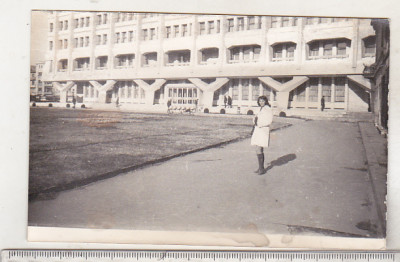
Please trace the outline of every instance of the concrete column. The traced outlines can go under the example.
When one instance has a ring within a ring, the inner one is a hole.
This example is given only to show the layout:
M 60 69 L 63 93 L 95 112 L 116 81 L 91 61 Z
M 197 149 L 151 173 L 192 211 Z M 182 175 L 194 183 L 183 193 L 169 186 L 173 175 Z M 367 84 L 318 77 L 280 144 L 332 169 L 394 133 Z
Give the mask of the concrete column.
M 150 85 L 148 84 L 144 81 L 140 79 L 134 80 L 134 82 L 139 86 L 139 90 L 142 89 L 144 90 L 145 94 L 145 104 L 148 105 L 153 105 L 154 103 L 154 99 L 155 91 L 156 91 L 161 88 L 161 86 L 167 81 L 164 79 L 156 79 L 154 83 Z M 141 92 L 140 90 L 139 95 L 141 97 Z
M 270 27 L 271 22 L 271 18 L 270 17 L 262 16 L 261 19 L 262 23 L 261 24 L 261 30 L 262 38 L 260 54 L 260 59 L 262 63 L 263 64 L 267 64 L 271 60 L 270 57 L 270 48 L 268 44 L 267 34 Z
M 353 19 L 353 36 L 351 45 L 352 51 L 352 67 L 355 68 L 357 67 L 358 54 L 359 46 L 359 38 L 360 40 L 359 31 L 359 26 L 360 20 L 358 19 Z
M 241 106 L 242 104 L 242 79 L 239 79 L 239 89 L 238 102 L 238 106 Z
M 307 80 L 306 89 L 305 100 L 307 110 L 309 108 L 308 104 L 309 98 L 309 83 Z
M 319 79 L 318 84 L 318 100 L 317 98 L 318 105 L 318 109 L 321 109 L 321 105 L 320 103 L 322 96 L 322 79 L 321 77 L 317 78 Z
M 334 103 L 335 103 L 335 77 L 332 77 L 331 84 L 331 101 L 329 102 Z
M 99 103 L 106 103 L 107 101 L 107 91 L 111 90 L 114 86 L 116 82 L 115 80 L 107 80 L 105 84 L 103 85 L 96 81 L 89 81 L 90 83 L 95 89 L 99 93 L 97 101 Z
M 198 53 L 199 53 L 196 47 L 196 42 L 198 34 L 197 27 L 198 29 L 198 16 L 196 15 L 194 15 L 192 20 L 194 33 L 192 37 L 192 47 L 190 55 L 190 66 L 192 67 L 198 65 L 199 58 L 198 57 Z
M 225 38 L 226 30 L 225 26 L 227 22 L 226 16 L 221 16 L 220 25 L 220 31 L 219 36 L 220 34 L 219 51 L 219 67 L 221 71 L 222 69 L 222 68 L 227 62 L 227 50 L 225 44 Z
M 345 111 L 348 111 L 349 107 L 349 87 L 348 82 L 349 82 L 347 78 L 346 77 L 345 86 Z
M 107 67 L 108 70 L 114 70 L 115 66 L 114 58 L 115 54 L 113 52 L 113 48 L 114 42 L 113 44 L 115 32 L 115 23 L 116 17 L 120 14 L 118 13 L 110 13 L 110 26 L 108 31 L 107 42 L 107 52 L 108 56 Z M 92 46 L 95 48 L 95 44 L 93 40 Z M 94 36 L 95 38 L 95 34 L 93 34 Z
M 281 111 L 286 111 L 288 107 L 289 99 L 289 93 L 291 92 L 280 91 L 276 93 L 277 108 Z
M 191 82 L 203 92 L 203 96 L 202 101 L 199 102 L 205 107 L 212 107 L 213 103 L 213 98 L 214 92 L 220 88 L 230 80 L 227 78 L 218 78 L 213 82 L 209 84 L 205 83 L 201 79 L 197 78 L 189 78 L 190 83 Z M 230 95 L 232 98 L 232 93 L 230 90 Z
M 66 103 L 67 101 L 67 97 L 68 91 L 76 84 L 72 81 L 68 81 L 67 83 L 63 85 L 58 82 L 53 82 L 53 86 L 56 88 L 57 88 L 60 93 L 60 102 L 62 103 Z

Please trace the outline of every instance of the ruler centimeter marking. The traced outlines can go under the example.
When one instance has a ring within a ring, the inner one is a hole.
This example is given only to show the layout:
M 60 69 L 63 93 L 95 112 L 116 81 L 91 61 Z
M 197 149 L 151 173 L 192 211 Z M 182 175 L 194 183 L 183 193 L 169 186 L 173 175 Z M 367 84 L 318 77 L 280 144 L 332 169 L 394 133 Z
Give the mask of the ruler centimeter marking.
M 209 260 L 218 261 L 222 260 L 233 261 L 239 260 L 288 261 L 299 260 L 306 261 L 317 261 L 321 260 L 326 261 L 338 260 L 347 262 L 359 260 L 363 261 L 386 262 L 400 262 L 400 253 L 380 251 L 364 252 L 352 252 L 312 251 L 308 252 L 298 251 L 293 252 L 277 251 L 270 252 L 266 251 L 122 251 L 82 250 L 78 251 L 64 250 L 4 250 L 2 253 L 2 262 L 23 262 L 28 261 L 32 262 L 39 261 L 72 261 L 76 259 L 90 261 L 93 259 L 104 261 L 116 260 L 121 261 L 137 260 L 138 261 L 144 260 L 149 261 L 170 261 Z

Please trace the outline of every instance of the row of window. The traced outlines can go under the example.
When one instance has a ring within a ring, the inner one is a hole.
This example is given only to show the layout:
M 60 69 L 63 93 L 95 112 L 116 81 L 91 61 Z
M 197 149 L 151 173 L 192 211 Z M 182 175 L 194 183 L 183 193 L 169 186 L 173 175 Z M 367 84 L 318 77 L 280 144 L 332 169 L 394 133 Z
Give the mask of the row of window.
M 261 29 L 262 23 L 262 16 L 241 16 L 227 19 L 226 31 L 228 32 Z M 212 20 L 210 21 L 203 21 L 198 23 L 200 35 L 205 34 L 221 33 L 221 20 Z M 271 28 L 284 27 L 297 26 L 299 17 L 271 17 Z M 305 18 L 305 25 L 320 24 L 347 21 L 347 18 L 330 18 L 309 17 Z M 168 39 L 170 35 L 176 37 L 180 34 L 175 31 L 178 27 L 182 27 L 182 30 L 189 28 L 187 23 L 183 25 L 176 25 L 166 26 L 166 36 Z M 90 17 L 74 18 L 74 28 L 90 27 Z M 134 20 L 134 13 L 118 13 L 115 22 L 122 22 Z M 109 20 L 107 13 L 96 15 L 96 25 L 100 25 L 107 24 Z M 59 29 L 60 31 L 68 29 L 68 20 L 59 21 Z M 50 32 L 53 32 L 54 24 L 50 22 Z
M 302 102 L 319 102 L 319 97 L 324 96 L 325 102 L 345 102 L 345 92 L 346 78 L 342 77 L 333 78 L 329 77 L 325 77 L 323 78 L 310 78 L 308 82 L 302 85 L 296 89 L 290 92 L 289 97 L 289 101 Z
M 323 40 L 313 41 L 308 44 L 308 48 L 307 59 L 312 60 L 316 59 L 337 58 L 342 59 L 348 57 L 351 41 L 346 39 L 335 39 L 333 40 Z M 260 61 L 261 50 L 261 46 L 257 45 L 249 45 L 245 46 L 235 46 L 229 49 L 228 63 L 237 63 L 256 62 Z M 284 61 L 294 61 L 296 48 L 296 44 L 291 42 L 277 44 L 271 47 L 272 54 L 271 61 L 275 62 Z M 191 50 L 178 50 L 176 51 L 170 51 L 166 53 L 167 57 L 166 66 L 185 65 L 189 65 L 191 58 Z M 218 62 L 219 56 L 219 48 L 207 48 L 200 50 L 200 55 L 201 59 L 200 64 L 210 64 Z M 117 67 L 133 67 L 134 54 L 116 55 Z M 362 52 L 363 57 L 375 55 L 374 37 L 369 37 L 365 39 Z M 155 65 L 157 61 L 157 52 L 151 52 L 143 55 L 145 66 Z M 81 47 L 89 45 L 89 37 L 75 38 L 75 45 Z M 107 44 L 107 34 L 102 35 L 97 35 L 97 44 Z M 59 40 L 62 48 L 68 48 L 68 39 Z M 101 59 L 107 59 L 106 55 Z

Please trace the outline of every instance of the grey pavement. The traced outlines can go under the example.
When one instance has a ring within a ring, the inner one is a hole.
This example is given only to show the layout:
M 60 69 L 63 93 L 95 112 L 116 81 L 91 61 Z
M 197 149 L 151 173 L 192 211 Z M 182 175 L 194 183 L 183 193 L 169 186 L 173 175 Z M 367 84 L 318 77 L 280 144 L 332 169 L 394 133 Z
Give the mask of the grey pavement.
M 257 160 L 249 139 L 181 157 L 72 190 L 61 192 L 53 200 L 37 200 L 29 203 L 29 225 L 42 226 L 158 230 L 238 232 L 260 232 L 268 234 L 301 234 L 366 237 L 384 237 L 383 202 L 386 190 L 386 176 L 384 150 L 385 139 L 381 137 L 371 122 L 341 121 L 307 121 L 300 119 L 290 119 L 293 126 L 271 133 L 271 145 L 265 154 L 269 172 L 261 176 L 253 172 L 257 167 Z

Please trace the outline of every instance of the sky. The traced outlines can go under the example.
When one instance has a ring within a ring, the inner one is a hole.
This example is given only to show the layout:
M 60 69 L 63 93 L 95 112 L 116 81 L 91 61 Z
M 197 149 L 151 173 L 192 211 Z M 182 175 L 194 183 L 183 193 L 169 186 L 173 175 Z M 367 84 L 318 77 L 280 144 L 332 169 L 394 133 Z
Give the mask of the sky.
M 45 54 L 47 45 L 47 35 L 48 31 L 47 18 L 47 13 L 43 11 L 31 11 L 31 47 L 30 60 L 30 64 L 33 65 L 39 62 L 44 62 L 45 58 Z

